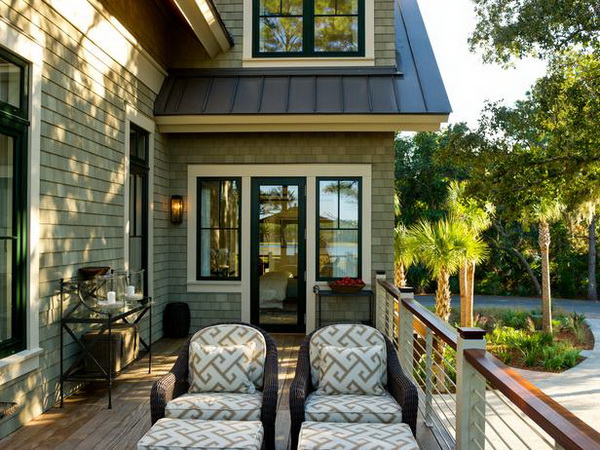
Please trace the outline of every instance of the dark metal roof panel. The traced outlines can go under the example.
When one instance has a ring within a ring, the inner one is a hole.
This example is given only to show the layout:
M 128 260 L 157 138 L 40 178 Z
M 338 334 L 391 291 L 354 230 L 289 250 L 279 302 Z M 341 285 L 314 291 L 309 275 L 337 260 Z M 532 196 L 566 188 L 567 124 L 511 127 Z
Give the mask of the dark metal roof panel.
M 340 113 L 344 110 L 342 80 L 341 76 L 328 76 L 327 75 L 317 77 L 316 82 L 316 90 L 315 94 L 316 100 L 316 113 Z
M 298 76 L 296 77 L 290 77 L 290 82 L 288 94 L 289 100 L 287 112 L 292 114 L 305 113 L 315 113 L 316 93 L 316 77 L 312 76 Z
M 342 86 L 344 95 L 343 99 L 344 105 L 344 112 L 349 113 L 370 113 L 371 111 L 367 78 L 366 76 L 349 76 L 342 78 Z
M 266 114 L 283 114 L 287 112 L 288 99 L 289 77 L 279 76 L 274 77 L 265 77 L 263 83 L 261 106 L 256 112 Z
M 397 0 L 395 7 L 395 19 L 397 66 L 405 75 L 403 83 L 397 83 L 400 99 L 402 103 L 401 109 L 405 110 L 420 109 L 429 113 L 447 114 L 451 112 L 451 106 L 435 58 L 418 5 L 417 0 Z
M 234 104 L 231 112 L 235 114 L 247 114 L 256 113 L 259 109 L 261 98 L 262 86 L 264 78 L 262 77 L 244 77 L 239 79 Z

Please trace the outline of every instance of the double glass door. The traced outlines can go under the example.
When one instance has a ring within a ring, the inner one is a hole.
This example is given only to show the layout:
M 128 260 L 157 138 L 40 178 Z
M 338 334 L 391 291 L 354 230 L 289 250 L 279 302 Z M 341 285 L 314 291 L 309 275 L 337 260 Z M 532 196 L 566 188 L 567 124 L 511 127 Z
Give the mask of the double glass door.
M 282 332 L 305 332 L 306 291 L 305 266 L 305 178 L 253 178 L 252 183 L 252 223 L 251 256 L 252 277 L 251 282 L 251 318 L 253 323 L 269 331 Z

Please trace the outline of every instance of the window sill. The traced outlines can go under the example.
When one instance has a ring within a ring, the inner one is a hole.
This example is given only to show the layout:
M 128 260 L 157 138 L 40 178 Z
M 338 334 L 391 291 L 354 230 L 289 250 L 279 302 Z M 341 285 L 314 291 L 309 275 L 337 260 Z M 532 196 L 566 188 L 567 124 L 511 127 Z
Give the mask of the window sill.
M 240 280 L 232 281 L 206 280 L 188 280 L 187 285 L 187 292 L 198 293 L 242 293 L 242 283 Z
M 38 347 L 34 349 L 25 350 L 13 355 L 0 359 L 0 386 L 39 368 L 39 355 L 43 353 L 43 349 Z
M 272 58 L 244 58 L 242 62 L 243 66 L 249 68 L 255 67 L 259 68 L 276 67 L 310 67 L 314 66 L 325 67 L 338 67 L 361 66 L 375 66 L 375 57 L 320 57 L 276 58 Z

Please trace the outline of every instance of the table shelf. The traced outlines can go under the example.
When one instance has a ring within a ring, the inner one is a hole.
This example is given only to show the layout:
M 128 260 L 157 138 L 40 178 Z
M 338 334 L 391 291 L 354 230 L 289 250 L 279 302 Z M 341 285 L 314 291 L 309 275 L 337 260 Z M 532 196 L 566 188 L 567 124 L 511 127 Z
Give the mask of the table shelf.
M 152 359 L 151 337 L 152 333 L 152 298 L 146 297 L 131 303 L 124 302 L 121 307 L 107 308 L 99 306 L 92 285 L 92 281 L 79 278 L 60 280 L 60 314 L 61 318 L 60 339 L 60 407 L 64 405 L 64 381 L 105 381 L 108 389 L 108 408 L 112 409 L 112 384 L 115 378 L 125 370 L 113 371 L 113 334 L 116 325 L 121 324 L 138 325 L 146 316 L 148 320 L 148 331 L 147 342 L 139 335 L 139 342 L 148 353 L 148 373 L 151 373 Z M 105 369 L 90 349 L 91 345 L 102 342 L 100 338 L 106 330 L 108 341 L 108 363 Z M 65 334 L 74 342 L 78 344 L 81 352 L 69 367 L 65 369 Z M 86 344 L 85 339 L 76 332 L 74 328 L 79 325 L 90 325 L 87 331 L 99 331 L 98 336 Z M 97 372 L 84 371 L 83 361 L 85 357 L 89 357 L 98 368 Z

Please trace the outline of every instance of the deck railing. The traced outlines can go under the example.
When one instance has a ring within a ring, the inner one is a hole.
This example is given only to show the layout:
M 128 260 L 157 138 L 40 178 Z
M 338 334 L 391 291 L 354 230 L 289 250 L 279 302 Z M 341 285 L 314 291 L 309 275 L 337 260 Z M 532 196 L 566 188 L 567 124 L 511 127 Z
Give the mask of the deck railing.
M 441 447 L 452 449 L 540 449 L 544 448 L 587 449 L 600 449 L 600 434 L 485 350 L 485 331 L 477 328 L 453 328 L 415 300 L 411 287 L 399 289 L 385 279 L 385 274 L 381 273 L 377 275 L 376 298 L 376 326 L 394 342 L 403 368 L 419 388 L 419 408 L 425 426 L 429 427 Z

